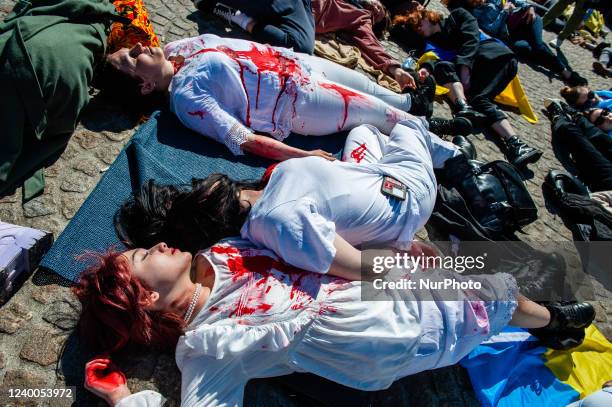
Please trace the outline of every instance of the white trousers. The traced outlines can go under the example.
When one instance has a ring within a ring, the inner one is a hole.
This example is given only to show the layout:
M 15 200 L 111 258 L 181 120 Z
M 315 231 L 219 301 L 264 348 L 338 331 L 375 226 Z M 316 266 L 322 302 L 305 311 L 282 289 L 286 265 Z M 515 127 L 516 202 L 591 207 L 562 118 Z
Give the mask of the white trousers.
M 314 91 L 301 94 L 295 105 L 295 115 L 292 122 L 292 131 L 298 134 L 320 136 L 351 129 L 363 124 L 371 124 L 383 132 L 389 134 L 396 123 L 402 120 L 416 118 L 407 112 L 411 106 L 411 99 L 409 94 L 398 94 L 379 85 L 365 75 L 322 58 L 299 54 L 299 58 L 312 67 L 311 80 L 314 87 Z

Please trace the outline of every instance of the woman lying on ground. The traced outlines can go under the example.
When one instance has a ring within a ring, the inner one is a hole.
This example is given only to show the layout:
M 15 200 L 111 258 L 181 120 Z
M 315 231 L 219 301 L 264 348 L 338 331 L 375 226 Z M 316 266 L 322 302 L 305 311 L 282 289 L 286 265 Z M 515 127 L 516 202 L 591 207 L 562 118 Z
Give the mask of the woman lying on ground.
M 131 247 L 147 247 L 164 240 L 172 246 L 192 252 L 208 247 L 223 238 L 240 235 L 260 246 L 269 248 L 289 264 L 309 271 L 326 272 L 332 268 L 338 270 L 337 275 L 349 279 L 358 279 L 360 274 L 358 253 L 354 245 L 391 243 L 400 250 L 410 247 L 416 232 L 426 223 L 432 212 L 436 197 L 436 181 L 433 168 L 442 168 L 446 161 L 461 154 L 458 147 L 428 132 L 419 119 L 399 122 L 388 137 L 371 125 L 358 126 L 349 133 L 344 150 L 345 161 L 330 162 L 316 156 L 285 161 L 275 167 L 266 183 L 236 182 L 221 174 L 214 174 L 205 179 L 193 180 L 191 191 L 180 191 L 176 188 L 160 188 L 151 183 L 123 205 L 116 216 L 115 225 L 119 237 Z M 344 252 L 353 253 L 350 257 L 335 255 Z
M 502 0 L 443 0 L 444 4 L 451 10 L 462 7 L 469 11 L 477 20 L 479 26 L 485 33 L 502 41 L 506 44 L 515 52 L 517 56 L 525 60 L 531 61 L 550 70 L 571 86 L 586 85 L 587 81 L 577 73 L 572 70 L 567 63 L 558 56 L 554 54 L 542 38 L 542 18 L 536 14 L 534 7 L 521 0 L 508 1 L 503 4 Z
M 605 108 L 612 109 L 612 90 L 604 90 L 592 91 L 588 86 L 576 86 L 574 87 L 564 87 L 560 90 L 560 94 L 570 106 L 582 110 L 586 110 L 594 108 Z
M 441 59 L 423 64 L 423 67 L 432 73 L 437 83 L 450 90 L 449 95 L 455 106 L 456 115 L 474 117 L 474 110 L 484 116 L 484 125 L 490 128 L 505 144 L 505 154 L 509 162 L 517 166 L 521 166 L 538 161 L 543 152 L 522 142 L 504 114 L 493 102 L 494 98 L 504 90 L 517 73 L 518 62 L 512 51 L 499 42 L 480 33 L 476 19 L 463 8 L 454 9 L 446 19 L 440 13 L 417 7 L 407 12 L 394 16 L 394 24 L 409 26 L 415 32 L 425 38 Z
M 409 113 L 422 115 L 434 98 L 418 91 L 413 94 L 397 94 L 378 85 L 359 73 L 323 59 L 245 40 L 222 38 L 208 33 L 198 37 L 179 40 L 166 45 L 164 49 L 138 46 L 115 53 L 108 59 L 111 65 L 140 81 L 141 93 L 169 92 L 170 108 L 186 126 L 227 146 L 233 154 L 240 155 L 246 152 L 277 160 L 315 155 L 332 159 L 331 154 L 320 151 L 304 151 L 285 144 L 281 141 L 292 132 L 303 135 L 322 136 L 349 129 L 365 123 L 371 124 L 388 133 L 398 121 L 415 117 Z M 263 136 L 257 133 L 266 133 L 274 138 Z
M 612 190 L 612 138 L 610 134 L 612 127 L 612 116 L 608 109 L 593 109 L 581 114 L 557 101 L 547 100 L 545 104 L 552 128 L 552 141 L 555 147 L 571 157 L 581 179 L 592 191 L 607 191 Z
M 482 342 L 509 324 L 559 334 L 584 329 L 594 318 L 594 308 L 588 303 L 540 306 L 520 295 L 513 277 L 505 274 L 472 277 L 482 283 L 482 289 L 453 291 L 376 289 L 372 283 L 345 280 L 318 273 L 311 273 L 288 266 L 268 250 L 255 247 L 252 243 L 236 238 L 220 242 L 194 256 L 160 243 L 147 250 L 142 248 L 101 256 L 100 261 L 82 275 L 74 291 L 83 305 L 79 326 L 80 333 L 95 350 L 114 352 L 129 344 L 169 349 L 176 346 L 176 362 L 182 374 L 181 406 L 242 406 L 245 385 L 249 379 L 279 376 L 297 372 L 309 372 L 350 387 L 363 390 L 385 390 L 397 379 L 423 371 L 456 363 Z M 85 373 L 85 387 L 115 406 L 162 406 L 163 396 L 148 390 L 130 395 L 124 375 L 113 366 L 108 356 L 88 362 Z M 469 278 L 447 270 L 428 270 L 427 277 L 431 282 L 449 278 L 465 282 Z M 382 300 L 362 301 L 362 290 L 368 290 Z M 391 281 L 406 273 L 394 269 L 385 278 Z M 445 295 L 456 300 L 446 302 Z
M 195 6 L 202 11 L 209 11 L 225 19 L 230 23 L 235 24 L 252 35 L 255 41 L 280 47 L 289 48 L 301 53 L 312 54 L 314 50 L 315 38 L 314 22 L 310 0 L 225 0 L 221 3 L 214 0 L 193 0 Z
M 390 21 L 388 12 L 383 4 L 377 0 L 346 1 L 342 0 L 313 0 L 312 5 L 315 22 L 315 29 L 317 34 L 321 34 L 338 32 L 345 38 L 358 47 L 363 57 L 371 66 L 384 72 L 394 78 L 400 85 L 401 89 L 417 87 L 413 77 L 401 67 L 401 63 L 387 53 L 379 39 L 388 30 Z

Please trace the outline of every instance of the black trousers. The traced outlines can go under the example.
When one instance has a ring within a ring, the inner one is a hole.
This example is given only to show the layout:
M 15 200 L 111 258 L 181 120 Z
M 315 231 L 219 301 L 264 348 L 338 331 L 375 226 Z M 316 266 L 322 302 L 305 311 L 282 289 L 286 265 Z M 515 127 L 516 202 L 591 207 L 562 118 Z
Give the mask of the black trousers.
M 241 0 L 224 0 L 223 3 L 239 10 L 256 20 L 252 34 L 255 41 L 281 47 L 291 48 L 295 51 L 310 54 L 314 52 L 315 31 L 311 0 L 269 0 L 263 1 Z
M 507 54 L 494 59 L 487 59 L 477 56 L 474 62 L 471 72 L 471 85 L 469 90 L 466 94 L 467 99 L 474 109 L 486 116 L 486 120 L 485 124 L 489 126 L 506 118 L 506 115 L 497 107 L 493 101 L 496 96 L 503 91 L 510 82 L 516 76 L 518 69 L 518 62 L 516 58 L 513 54 Z M 460 82 L 457 68 L 454 63 L 445 61 L 438 61 L 434 67 L 434 76 L 438 84 L 445 84 L 451 82 Z
M 573 121 L 562 117 L 553 124 L 552 132 L 553 136 L 553 143 L 571 155 L 583 181 L 587 184 L 592 191 L 612 190 L 612 142 L 607 134 L 603 132 L 593 125 L 584 117 L 580 117 Z

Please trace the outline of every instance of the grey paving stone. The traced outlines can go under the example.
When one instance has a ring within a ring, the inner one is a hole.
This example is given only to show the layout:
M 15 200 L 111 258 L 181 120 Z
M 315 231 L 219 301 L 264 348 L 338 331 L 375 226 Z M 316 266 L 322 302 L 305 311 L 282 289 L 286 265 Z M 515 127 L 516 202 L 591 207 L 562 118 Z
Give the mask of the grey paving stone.
M 21 188 L 11 196 L 0 199 L 0 220 L 48 230 L 58 236 L 101 176 L 133 134 L 136 126 L 134 120 L 113 106 L 94 98 L 61 158 L 45 170 L 47 185 L 45 194 L 24 205 L 21 204 Z M 71 298 L 69 289 L 56 285 L 35 286 L 31 279 L 0 312 L 0 362 L 0 377 L 4 385 L 31 387 L 35 385 L 81 385 L 85 350 L 71 342 L 66 351 L 73 355 L 61 357 L 66 362 L 61 371 L 56 371 L 54 362 L 58 357 L 58 342 L 51 335 L 73 326 L 56 315 L 71 312 L 64 300 Z M 524 140 L 544 151 L 542 160 L 533 167 L 534 175 L 526 184 L 539 207 L 539 219 L 525 229 L 524 239 L 535 241 L 569 241 L 572 236 L 558 217 L 547 210 L 541 191 L 541 185 L 548 169 L 562 167 L 552 149 L 549 122 L 541 112 L 545 97 L 557 97 L 562 82 L 521 63 L 518 74 L 540 122 L 530 125 L 514 111 L 507 109 L 508 118 Z M 377 394 L 378 405 L 402 405 L 419 406 L 442 405 L 474 406 L 478 404 L 471 389 L 465 371 L 456 367 L 427 372 L 404 379 L 393 385 L 390 391 Z M 247 38 L 244 33 L 197 11 L 190 0 L 146 0 L 156 31 L 163 43 L 205 32 Z M 178 405 L 180 394 L 180 378 L 172 356 L 147 354 L 126 359 L 132 390 L 157 389 L 169 398 L 170 406 Z M 594 89 L 603 89 L 610 86 L 609 80 L 597 76 L 590 70 L 593 59 L 590 52 L 566 42 L 561 48 L 575 70 L 587 77 Z M 247 386 L 247 399 L 257 405 L 266 405 L 272 400 L 282 406 L 298 405 L 295 399 L 264 381 L 258 381 Z M 612 302 L 610 293 L 595 282 L 593 288 L 598 313 L 597 326 L 607 338 L 612 338 Z M 496 146 L 482 135 L 472 137 L 482 160 L 503 159 L 503 155 Z M 105 405 L 81 388 L 76 406 Z M 390 54 L 401 62 L 408 55 L 393 41 L 383 41 Z M 441 98 L 436 101 L 434 115 L 450 118 L 449 105 Z M 9 12 L 16 0 L 0 0 L 0 19 Z M 437 0 L 433 0 L 430 7 L 447 13 Z M 548 41 L 554 36 L 546 31 L 543 37 Z M 26 319 L 23 309 L 33 316 Z M 428 233 L 422 232 L 418 236 L 426 238 Z

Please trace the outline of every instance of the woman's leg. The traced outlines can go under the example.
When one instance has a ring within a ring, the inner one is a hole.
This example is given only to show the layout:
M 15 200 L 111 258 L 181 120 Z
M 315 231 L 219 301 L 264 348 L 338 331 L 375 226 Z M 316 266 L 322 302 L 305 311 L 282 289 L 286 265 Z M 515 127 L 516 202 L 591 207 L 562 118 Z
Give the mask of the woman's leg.
M 528 299 L 522 295 L 518 293 L 517 298 L 518 305 L 509 323 L 511 325 L 523 328 L 541 328 L 547 326 L 551 320 L 551 315 L 549 310 L 543 306 L 536 303 Z
M 535 58 L 539 64 L 557 74 L 561 74 L 566 70 L 569 76 L 568 68 L 557 55 L 555 55 L 544 41 L 542 36 L 543 26 L 542 18 L 537 15 L 532 24 L 531 31 L 531 43 Z
M 308 95 L 306 100 L 298 101 L 295 106 L 295 114 L 292 124 L 292 132 L 305 135 L 321 136 L 352 129 L 363 124 L 369 124 L 377 128 L 384 134 L 389 134 L 398 121 L 409 119 L 422 120 L 410 114 L 394 107 L 373 96 L 327 80 L 318 80 L 313 75 L 313 91 Z
M 319 57 L 300 55 L 300 58 L 313 68 L 313 73 L 328 80 L 376 97 L 396 108 L 406 112 L 410 110 L 411 106 L 411 97 L 407 94 L 398 94 L 377 84 L 368 77 L 361 73 L 330 61 Z
M 366 124 L 354 128 L 349 133 L 345 142 L 342 161 L 354 163 L 372 163 L 377 162 L 382 158 L 384 146 L 388 143 L 389 136 L 382 134 L 376 127 Z

